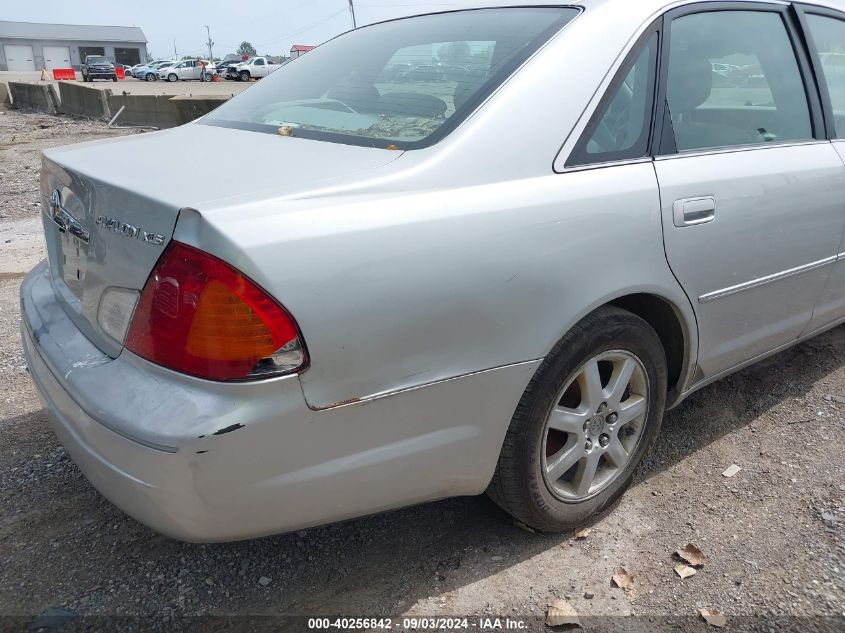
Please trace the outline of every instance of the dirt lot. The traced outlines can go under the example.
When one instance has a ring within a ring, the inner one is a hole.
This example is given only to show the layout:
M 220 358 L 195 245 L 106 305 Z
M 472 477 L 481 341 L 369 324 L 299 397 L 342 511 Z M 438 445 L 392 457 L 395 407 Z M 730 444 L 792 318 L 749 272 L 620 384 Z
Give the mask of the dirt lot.
M 816 630 L 843 630 L 845 595 L 845 328 L 839 328 L 706 389 L 667 415 L 658 446 L 638 480 L 614 512 L 593 526 L 586 538 L 527 533 L 484 497 L 454 499 L 308 531 L 235 544 L 191 545 L 172 541 L 138 524 L 108 503 L 88 484 L 51 433 L 25 368 L 18 335 L 18 288 L 21 276 L 40 256 L 37 198 L 38 152 L 45 147 L 116 134 L 99 124 L 39 115 L 0 112 L 0 260 L 0 600 L 0 614 L 22 618 L 1 623 L 19 626 L 44 613 L 76 618 L 77 623 L 93 622 L 84 616 L 158 616 L 156 620 L 122 619 L 119 625 L 156 623 L 169 630 L 180 616 L 315 614 L 369 616 L 494 614 L 524 619 L 529 630 L 544 630 L 540 620 L 549 602 L 563 597 L 577 609 L 587 630 L 615 630 L 635 622 L 643 630 L 708 629 L 697 609 L 714 607 L 727 615 L 729 628 Z M 675 572 L 674 550 L 691 542 L 707 557 L 697 574 L 682 581 Z M 628 592 L 612 586 L 611 577 L 620 565 L 636 578 Z M 190 629 L 206 630 L 221 620 L 178 620 Z M 731 479 L 721 475 L 733 463 L 743 469 Z M 644 617 L 624 620 L 607 617 L 632 614 Z M 290 630 L 306 630 L 302 621 Z

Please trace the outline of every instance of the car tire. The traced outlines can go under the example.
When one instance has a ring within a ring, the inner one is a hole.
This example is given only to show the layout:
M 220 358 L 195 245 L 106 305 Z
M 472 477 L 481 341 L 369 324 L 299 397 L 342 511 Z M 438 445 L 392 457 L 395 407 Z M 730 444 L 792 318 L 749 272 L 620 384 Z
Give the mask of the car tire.
M 630 485 L 643 458 L 652 447 L 658 434 L 665 406 L 667 386 L 667 371 L 665 353 L 658 335 L 648 323 L 632 313 L 613 307 L 603 307 L 582 320 L 558 342 L 535 373 L 518 405 L 505 438 L 495 473 L 486 492 L 497 504 L 523 524 L 544 532 L 561 532 L 578 527 L 610 510 Z
M 145 81 L 149 81 L 148 82 L 156 80 L 156 76 L 151 71 L 144 76 Z
M 174 82 L 178 81 L 178 76 L 175 74 L 172 73 L 167 76 L 167 81 L 170 82 Z
M 241 81 L 247 82 L 251 79 L 250 74 L 248 71 L 241 71 L 238 76 L 238 80 Z
M 113 76 L 115 77 L 112 77 L 112 81 L 115 82 L 119 81 L 118 80 L 117 76 Z

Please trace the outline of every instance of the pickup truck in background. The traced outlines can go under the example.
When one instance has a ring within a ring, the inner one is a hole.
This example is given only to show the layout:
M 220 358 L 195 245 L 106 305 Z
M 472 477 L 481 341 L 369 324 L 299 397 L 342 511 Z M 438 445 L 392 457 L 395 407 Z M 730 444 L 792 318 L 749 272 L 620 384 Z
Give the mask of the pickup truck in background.
M 265 77 L 281 67 L 281 65 L 271 63 L 264 57 L 254 57 L 242 63 L 230 66 L 227 70 L 226 78 L 233 78 L 239 81 L 248 81 L 251 79 L 257 79 Z
M 115 82 L 117 81 L 117 75 L 115 66 L 112 60 L 104 56 L 96 55 L 89 55 L 85 57 L 84 62 L 80 67 L 82 78 L 84 82 L 90 82 L 96 79 L 110 79 Z

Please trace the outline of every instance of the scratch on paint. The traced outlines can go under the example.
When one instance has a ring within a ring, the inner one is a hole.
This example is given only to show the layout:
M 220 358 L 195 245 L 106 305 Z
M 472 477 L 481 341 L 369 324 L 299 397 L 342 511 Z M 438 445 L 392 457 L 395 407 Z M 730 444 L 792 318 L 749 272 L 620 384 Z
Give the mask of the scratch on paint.
M 99 359 L 97 360 L 87 360 L 79 361 L 72 363 L 71 367 L 65 375 L 64 377 L 66 381 L 74 369 L 87 368 L 91 368 L 99 366 L 106 364 L 112 360 L 110 359 Z
M 73 363 L 72 366 L 73 368 L 94 367 L 102 365 L 108 363 L 112 359 L 100 359 L 95 361 L 78 361 Z
M 65 375 L 65 381 L 70 376 L 74 369 L 80 369 L 84 368 L 89 369 L 93 367 L 98 367 L 107 363 L 112 360 L 109 358 L 105 359 L 101 359 L 95 360 L 79 360 L 72 364 Z
M 233 425 L 220 429 L 211 435 L 217 436 L 232 432 L 239 429 L 245 426 L 242 424 L 233 424 Z

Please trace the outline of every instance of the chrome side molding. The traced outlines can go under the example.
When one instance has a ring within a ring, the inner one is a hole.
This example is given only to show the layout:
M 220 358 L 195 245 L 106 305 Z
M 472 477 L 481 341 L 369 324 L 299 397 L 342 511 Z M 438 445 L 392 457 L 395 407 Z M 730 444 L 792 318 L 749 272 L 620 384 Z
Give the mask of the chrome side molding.
M 831 264 L 845 258 L 843 253 L 839 255 L 830 257 L 787 270 L 739 284 L 703 295 L 698 298 L 698 303 L 706 303 L 755 288 L 786 278 L 805 273 Z

